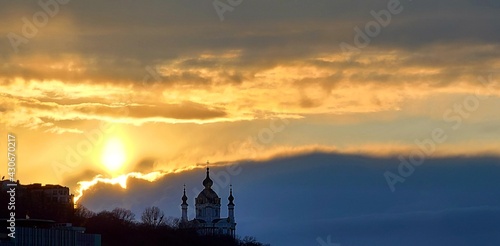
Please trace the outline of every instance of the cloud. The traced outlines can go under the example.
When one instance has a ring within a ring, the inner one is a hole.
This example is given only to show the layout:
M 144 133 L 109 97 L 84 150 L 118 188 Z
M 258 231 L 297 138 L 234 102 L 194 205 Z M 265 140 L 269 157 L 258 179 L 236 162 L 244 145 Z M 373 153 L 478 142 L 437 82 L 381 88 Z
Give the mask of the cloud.
M 313 4 L 303 0 L 290 3 L 280 1 L 254 1 L 240 5 L 224 22 L 220 22 L 211 2 L 188 2 L 178 3 L 151 1 L 121 4 L 96 1 L 89 3 L 72 2 L 61 7 L 59 14 L 51 19 L 28 44 L 22 46 L 19 53 L 14 54 L 9 44 L 0 45 L 0 70 L 1 90 L 12 105 L 5 106 L 7 99 L 0 101 L 3 109 L 20 108 L 8 111 L 9 125 L 23 125 L 28 111 L 44 123 L 63 128 L 57 121 L 100 120 L 139 125 L 152 122 L 173 123 L 199 123 L 232 122 L 279 115 L 288 118 L 302 118 L 319 114 L 334 115 L 381 112 L 399 113 L 405 105 L 438 97 L 449 97 L 473 92 L 483 86 L 477 76 L 493 76 L 489 94 L 498 97 L 500 88 L 498 80 L 499 58 L 497 14 L 490 1 L 448 0 L 438 4 L 432 1 L 402 2 L 403 12 L 391 17 L 391 22 L 358 53 L 343 53 L 338 46 L 341 42 L 353 43 L 356 35 L 355 27 L 362 29 L 374 19 L 371 12 L 387 9 L 387 2 L 358 1 L 327 1 Z M 22 18 L 41 10 L 37 3 L 5 3 L 0 20 L 9 24 L 0 28 L 0 35 L 22 32 Z M 72 126 L 64 131 L 82 130 Z M 419 113 L 428 116 L 425 109 Z
M 417 212 L 398 214 L 365 216 L 357 218 L 349 218 L 334 220 L 324 224 L 324 226 L 329 228 L 336 241 L 344 244 L 371 245 L 375 243 L 382 245 L 440 245 L 454 243 L 452 244 L 465 245 L 471 244 L 480 245 L 489 245 L 494 242 L 498 242 L 500 239 L 495 232 L 500 226 L 498 219 L 500 216 L 500 208 L 496 207 L 478 206 L 478 207 L 451 209 L 433 212 Z
M 8 44 L 1 46 L 4 55 L 0 59 L 9 66 L 0 68 L 0 73 L 10 77 L 18 76 L 27 79 L 56 79 L 68 82 L 92 81 L 102 83 L 139 83 L 146 74 L 145 67 L 170 66 L 185 68 L 179 72 L 164 77 L 164 83 L 195 84 L 204 86 L 226 80 L 226 83 L 239 83 L 257 72 L 273 68 L 277 66 L 315 58 L 324 54 L 340 55 L 339 43 L 344 42 L 352 43 L 356 34 L 353 27 L 364 29 L 364 25 L 375 18 L 369 12 L 387 9 L 387 3 L 366 1 L 357 2 L 347 1 L 324 2 L 312 4 L 306 1 L 287 3 L 280 1 L 256 1 L 240 5 L 226 22 L 220 22 L 211 3 L 166 3 L 155 1 L 122 4 L 93 1 L 88 3 L 73 2 L 62 7 L 59 15 L 55 16 L 26 47 L 24 52 L 13 56 Z M 393 16 L 389 26 L 383 28 L 382 33 L 374 38 L 362 55 L 368 55 L 375 50 L 380 51 L 380 55 L 389 53 L 394 50 L 407 55 L 410 60 L 421 58 L 421 62 L 435 62 L 443 64 L 470 63 L 482 64 L 486 69 L 492 64 L 487 61 L 498 58 L 498 49 L 493 47 L 491 53 L 481 52 L 481 46 L 496 45 L 499 41 L 496 9 L 487 6 L 491 1 L 448 0 L 439 4 L 432 1 L 409 2 L 401 1 L 404 8 L 403 13 Z M 9 26 L 0 31 L 2 35 L 22 30 L 22 17 L 28 17 L 41 8 L 35 3 L 16 3 L 4 4 L 11 14 L 2 15 L 2 23 L 8 20 Z M 235 70 L 233 79 L 206 77 L 196 71 L 186 71 L 216 68 Z M 459 46 L 477 54 L 473 56 L 461 55 L 463 49 L 450 49 L 436 54 L 434 47 L 439 45 L 451 47 Z M 223 55 L 235 51 L 238 57 L 221 59 Z M 202 59 L 206 53 L 216 54 L 209 59 Z
M 158 65 L 150 77 L 158 76 L 159 80 L 144 85 L 102 84 L 96 81 L 83 84 L 72 84 L 71 82 L 13 79 L 15 82 L 3 85 L 4 96 L 2 101 L 6 109 L 16 106 L 33 112 L 40 118 L 51 118 L 55 120 L 90 119 L 110 120 L 113 116 L 117 121 L 138 124 L 146 122 L 164 122 L 168 123 L 191 122 L 202 123 L 225 121 L 250 120 L 263 115 L 279 114 L 283 117 L 295 118 L 313 114 L 336 114 L 380 112 L 388 111 L 399 112 L 404 104 L 433 97 L 446 98 L 464 94 L 490 95 L 497 97 L 500 93 L 497 75 L 496 46 L 490 45 L 461 48 L 451 45 L 447 47 L 439 45 L 419 54 L 401 50 L 381 50 L 360 56 L 325 54 L 302 61 L 288 61 L 273 67 L 239 71 L 241 67 L 229 61 L 243 59 L 238 52 L 225 53 L 226 57 L 217 58 L 209 54 L 199 54 L 198 58 L 181 58 L 173 62 Z M 22 114 L 17 109 L 10 114 Z M 150 73 L 145 68 L 142 75 Z M 192 59 L 198 59 L 194 65 Z M 25 87 L 31 88 L 26 92 Z
M 200 119 L 221 118 L 226 116 L 226 114 L 223 110 L 219 109 L 208 109 L 203 105 L 195 103 L 189 102 L 184 102 L 179 105 L 164 105 L 161 107 L 132 107 L 131 109 L 132 113 L 130 115 L 133 117 L 143 118 L 152 117 L 161 117 L 177 119 Z
M 71 133 L 82 134 L 83 132 L 83 131 L 76 129 L 72 129 L 57 127 L 52 127 L 54 128 L 50 128 L 45 131 L 46 132 L 54 133 L 58 134 L 67 133 Z
M 397 187 L 396 193 L 391 192 L 383 176 L 385 170 L 396 170 L 399 162 L 396 158 L 377 158 L 360 155 L 350 155 L 319 153 L 312 153 L 272 159 L 260 162 L 239 162 L 224 166 L 211 166 L 211 176 L 222 203 L 221 214 L 225 214 L 229 183 L 233 184 L 238 235 L 255 235 L 259 240 L 277 245 L 314 244 L 317 237 L 332 235 L 332 241 L 342 244 L 375 245 L 421 245 L 425 242 L 435 246 L 450 243 L 477 242 L 477 245 L 487 245 L 492 242 L 499 242 L 496 232 L 500 227 L 500 200 L 492 195 L 498 188 L 497 177 L 500 171 L 499 158 L 483 156 L 467 157 L 432 158 L 423 165 L 416 167 L 416 171 Z M 81 203 L 94 210 L 109 209 L 119 206 L 128 208 L 139 214 L 148 203 L 158 206 L 169 216 L 179 217 L 183 183 L 187 185 L 187 190 L 190 218 L 194 217 L 193 200 L 202 187 L 204 172 L 202 167 L 181 172 L 168 174 L 153 182 L 132 179 L 128 180 L 127 189 L 101 184 L 87 191 L 82 198 Z

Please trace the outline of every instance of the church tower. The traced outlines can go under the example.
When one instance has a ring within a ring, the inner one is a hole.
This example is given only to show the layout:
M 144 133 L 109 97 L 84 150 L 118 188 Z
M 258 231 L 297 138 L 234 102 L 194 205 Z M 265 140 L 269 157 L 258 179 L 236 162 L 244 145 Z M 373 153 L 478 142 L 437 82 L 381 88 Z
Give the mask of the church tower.
M 228 218 L 230 222 L 234 222 L 234 206 L 235 206 L 233 202 L 234 200 L 234 198 L 232 194 L 232 186 L 231 184 L 230 190 L 230 194 L 228 198 L 229 203 L 228 204 Z
M 183 203 L 181 205 L 182 211 L 181 222 L 185 223 L 186 222 L 188 221 L 187 215 L 187 211 L 188 207 L 187 200 L 188 199 L 186 195 L 185 184 L 184 186 L 184 190 L 182 199 Z
M 226 234 L 230 235 L 234 237 L 236 236 L 235 233 L 235 227 L 236 225 L 234 215 L 234 208 L 235 204 L 233 203 L 234 199 L 232 192 L 232 186 L 231 184 L 230 190 L 230 194 L 228 198 L 229 203 L 228 204 L 228 214 L 226 230 Z
M 220 199 L 217 194 L 212 188 L 213 182 L 210 178 L 209 173 L 209 169 L 207 166 L 206 177 L 203 182 L 204 190 L 200 192 L 198 196 L 195 201 L 196 213 L 196 219 L 205 221 L 206 223 L 210 223 L 216 219 L 220 219 L 220 205 L 221 207 Z

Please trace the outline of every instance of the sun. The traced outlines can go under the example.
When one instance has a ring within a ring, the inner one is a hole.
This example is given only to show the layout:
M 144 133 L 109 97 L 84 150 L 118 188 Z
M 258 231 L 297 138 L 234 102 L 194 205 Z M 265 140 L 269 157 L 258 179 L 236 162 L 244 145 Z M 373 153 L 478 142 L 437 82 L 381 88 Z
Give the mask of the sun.
M 103 150 L 102 158 L 101 159 L 102 163 L 110 172 L 115 173 L 121 169 L 126 160 L 126 154 L 125 150 L 124 145 L 120 139 L 116 138 L 110 138 L 107 142 Z

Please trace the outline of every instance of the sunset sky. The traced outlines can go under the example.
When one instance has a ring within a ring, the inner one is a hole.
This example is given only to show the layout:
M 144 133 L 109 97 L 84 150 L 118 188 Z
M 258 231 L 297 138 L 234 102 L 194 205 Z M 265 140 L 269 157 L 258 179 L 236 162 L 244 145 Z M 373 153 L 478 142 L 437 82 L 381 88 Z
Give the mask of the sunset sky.
M 500 151 L 500 2 L 493 0 L 410 0 L 370 1 L 366 0 L 272 1 L 254 0 L 228 1 L 162 1 L 43 0 L 39 1 L 1 1 L 0 6 L 0 131 L 4 141 L 0 141 L 0 156 L 6 155 L 7 132 L 17 135 L 17 178 L 23 183 L 54 183 L 69 186 L 78 198 L 86 188 L 106 183 L 116 184 L 102 186 L 115 192 L 141 180 L 171 186 L 173 194 L 160 193 L 173 201 L 173 209 L 177 209 L 183 183 L 193 187 L 200 186 L 207 159 L 216 170 L 245 163 L 241 177 L 232 177 L 233 184 L 250 175 L 252 168 L 264 168 L 258 175 L 275 175 L 286 179 L 278 170 L 288 169 L 285 164 L 275 164 L 284 158 L 297 159 L 320 153 L 322 160 L 347 158 L 356 167 L 358 157 L 382 184 L 377 191 L 391 197 L 392 192 L 386 180 L 385 162 L 397 176 L 400 159 L 423 158 L 436 165 L 443 159 L 449 169 L 453 169 L 453 160 L 461 156 L 478 166 L 477 170 L 462 160 L 460 168 L 485 173 L 483 165 L 492 165 L 492 173 L 499 173 L 498 158 Z M 436 211 L 440 209 L 492 206 L 495 214 L 500 214 L 500 200 L 486 200 L 477 204 L 428 207 L 415 207 L 414 211 Z M 88 206 L 94 209 L 111 209 L 115 206 L 141 208 L 148 205 L 121 198 L 120 202 L 98 204 L 88 196 Z M 245 233 L 262 237 L 274 245 L 280 245 L 278 239 L 264 233 L 256 233 L 250 223 L 239 222 Z M 321 174 L 322 167 L 306 162 L 292 165 L 294 169 L 311 168 L 309 179 Z M 361 180 L 364 172 L 347 166 L 344 179 Z M 308 238 L 310 245 L 322 245 L 315 236 L 327 238 L 327 231 Z M 462 172 L 449 180 L 453 185 L 469 178 Z M 329 218 L 351 216 L 353 213 L 328 214 Z M 265 186 L 260 184 L 254 189 L 239 187 L 249 194 Z M 223 201 L 227 196 L 227 187 L 221 187 Z M 425 186 L 426 176 L 414 177 Z M 298 191 L 307 193 L 311 187 L 304 185 Z M 174 173 L 177 181 L 169 183 L 167 178 Z M 252 202 L 241 191 L 240 198 Z M 189 176 L 192 183 L 181 181 Z M 151 197 L 159 197 L 158 193 L 150 192 Z M 274 186 L 272 178 L 265 184 Z

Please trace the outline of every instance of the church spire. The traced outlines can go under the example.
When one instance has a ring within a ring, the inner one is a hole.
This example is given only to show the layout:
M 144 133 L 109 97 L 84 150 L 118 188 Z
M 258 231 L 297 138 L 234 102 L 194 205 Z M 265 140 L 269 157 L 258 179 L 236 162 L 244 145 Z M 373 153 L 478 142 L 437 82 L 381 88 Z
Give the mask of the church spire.
M 234 198 L 232 192 L 232 185 L 230 185 L 230 194 L 228 198 L 229 202 L 228 206 L 229 205 L 233 205 L 234 207 L 234 202 L 233 204 Z
M 235 208 L 234 202 L 233 204 L 234 198 L 232 192 L 232 185 L 230 185 L 230 194 L 228 198 L 229 201 L 228 206 L 228 222 L 234 223 L 235 219 L 234 218 L 234 206 Z
M 185 187 L 186 187 L 184 183 L 184 187 L 182 199 L 183 203 L 181 204 L 182 212 L 181 220 L 182 222 L 186 222 L 188 221 L 187 212 L 188 205 L 187 202 L 186 190 Z
M 189 205 L 187 203 L 187 199 L 188 199 L 186 195 L 185 184 L 184 187 L 182 199 L 183 202 L 182 205 Z
M 209 175 L 209 169 L 208 164 L 209 164 L 207 160 L 207 162 L 206 177 L 204 181 L 203 180 L 203 185 L 205 188 L 206 189 L 211 189 L 212 184 L 213 186 L 213 182 L 210 178 Z

